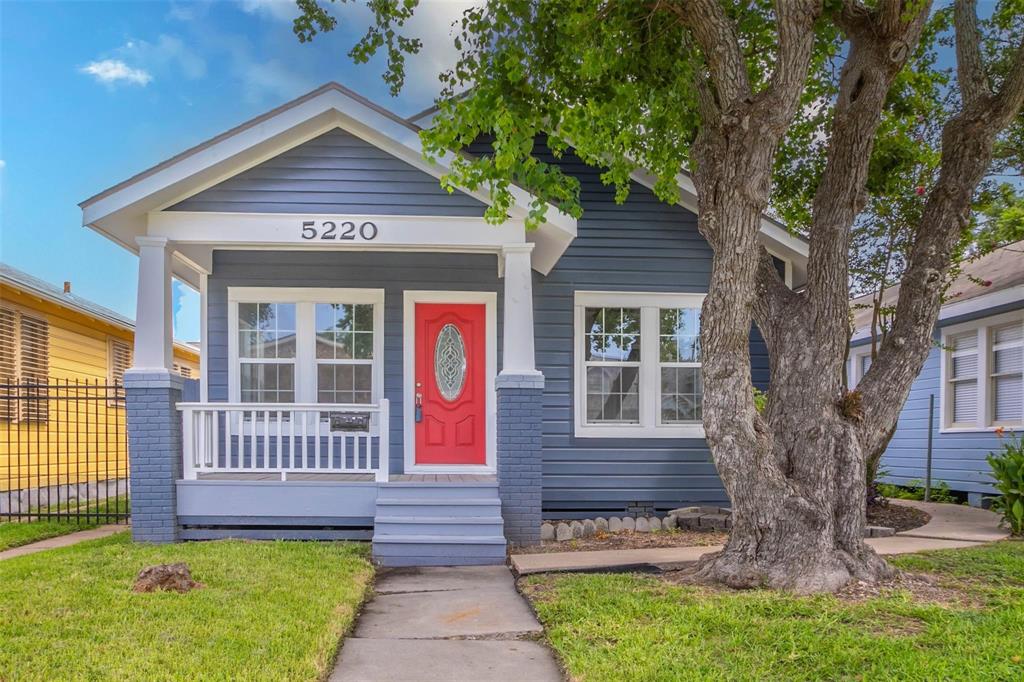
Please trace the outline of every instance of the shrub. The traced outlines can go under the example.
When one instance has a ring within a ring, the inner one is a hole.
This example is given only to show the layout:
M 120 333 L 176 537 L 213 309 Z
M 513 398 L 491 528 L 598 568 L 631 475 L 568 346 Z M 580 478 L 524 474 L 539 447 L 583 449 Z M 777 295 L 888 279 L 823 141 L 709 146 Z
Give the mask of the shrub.
M 1012 435 L 1003 444 L 1003 451 L 989 454 L 987 460 L 992 470 L 992 475 L 996 482 L 995 487 L 1002 494 L 993 500 L 993 508 L 1002 514 L 1014 535 L 1024 535 L 1024 441 L 1020 438 Z
M 886 498 L 924 501 L 924 488 L 923 481 L 915 479 L 908 482 L 907 486 L 876 482 L 875 487 L 879 495 Z M 951 490 L 947 482 L 941 481 L 932 486 L 930 502 L 959 504 L 961 501 Z

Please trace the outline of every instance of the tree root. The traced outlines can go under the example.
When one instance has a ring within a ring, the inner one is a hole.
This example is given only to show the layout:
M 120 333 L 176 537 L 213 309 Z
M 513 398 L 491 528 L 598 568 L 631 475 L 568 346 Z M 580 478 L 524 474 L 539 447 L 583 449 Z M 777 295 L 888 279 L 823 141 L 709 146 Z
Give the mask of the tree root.
M 839 548 L 823 553 L 807 553 L 783 556 L 770 561 L 767 556 L 755 557 L 746 552 L 728 549 L 705 556 L 698 562 L 691 575 L 694 581 L 705 583 L 719 583 L 734 589 L 769 588 L 801 594 L 828 593 L 835 592 L 854 580 L 870 584 L 893 579 L 900 573 L 866 545 L 852 553 Z

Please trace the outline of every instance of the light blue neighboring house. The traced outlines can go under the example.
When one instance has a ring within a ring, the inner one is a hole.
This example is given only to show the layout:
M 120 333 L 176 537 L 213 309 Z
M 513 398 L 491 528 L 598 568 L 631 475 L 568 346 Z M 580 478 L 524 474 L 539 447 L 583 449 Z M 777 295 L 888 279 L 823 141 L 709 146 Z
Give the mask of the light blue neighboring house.
M 696 228 L 696 197 L 689 177 L 680 174 L 680 203 L 668 206 L 652 194 L 653 178 L 638 172 L 628 202 L 619 205 L 596 171 L 569 154 L 556 162 L 581 180 L 584 215 L 579 221 L 550 206 L 542 226 L 524 229 L 533 197 L 519 189 L 506 221 L 496 226 L 484 221 L 487 192 L 445 191 L 439 183 L 451 159 L 424 160 L 418 134 L 433 112 L 404 119 L 332 82 L 83 201 L 84 224 L 140 256 L 135 366 L 126 375 L 134 538 L 154 542 L 225 537 L 372 539 L 376 560 L 389 565 L 502 563 L 508 545 L 538 542 L 542 519 L 660 513 L 685 504 L 725 504 L 726 496 L 709 454 L 701 422 L 699 316 L 711 269 L 711 250 Z M 183 400 L 181 383 L 171 372 L 171 277 L 197 288 L 201 301 L 201 376 L 197 399 Z M 797 287 L 805 280 L 807 245 L 766 217 L 760 235 L 786 284 Z M 751 335 L 754 381 L 763 388 L 769 379 L 766 348 L 755 330 Z M 486 144 L 467 151 L 487 154 Z
M 934 332 L 934 346 L 913 386 L 881 465 L 883 481 L 903 485 L 921 485 L 926 478 L 929 422 L 932 427 L 932 484 L 946 483 L 951 490 L 965 494 L 972 505 L 982 505 L 985 495 L 995 493 L 985 456 L 1001 448 L 1000 431 L 1022 433 L 1024 424 L 1024 242 L 1017 242 L 963 265 L 962 273 L 949 289 Z M 871 365 L 870 309 L 855 309 L 855 327 L 847 370 L 850 386 L 855 386 Z M 898 289 L 885 293 L 888 305 L 897 300 Z M 866 304 L 867 299 L 856 299 L 854 304 Z M 935 405 L 929 421 L 929 403 Z

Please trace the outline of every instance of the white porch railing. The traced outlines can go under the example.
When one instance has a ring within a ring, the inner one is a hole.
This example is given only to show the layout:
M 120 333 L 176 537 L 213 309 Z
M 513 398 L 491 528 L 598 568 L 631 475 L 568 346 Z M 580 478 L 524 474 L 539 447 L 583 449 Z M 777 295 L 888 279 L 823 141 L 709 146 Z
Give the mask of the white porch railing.
M 288 473 L 334 474 L 372 474 L 376 481 L 388 481 L 389 428 L 389 401 L 384 398 L 376 404 L 322 404 L 178 403 L 182 416 L 184 479 L 196 479 L 203 473 L 279 473 L 281 480 L 287 480 Z M 366 428 L 351 423 L 359 414 L 368 416 Z

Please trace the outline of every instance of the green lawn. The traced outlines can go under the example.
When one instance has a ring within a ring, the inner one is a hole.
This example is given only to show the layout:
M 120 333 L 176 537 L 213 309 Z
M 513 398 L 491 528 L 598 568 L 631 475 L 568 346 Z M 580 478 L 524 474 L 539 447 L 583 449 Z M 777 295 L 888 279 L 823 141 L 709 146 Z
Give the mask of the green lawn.
M 922 603 L 901 592 L 855 604 L 828 596 L 794 597 L 768 591 L 722 592 L 670 584 L 654 576 L 611 574 L 544 576 L 525 579 L 522 586 L 532 598 L 551 644 L 574 680 L 696 680 L 700 679 L 773 680 L 1020 680 L 1024 679 L 1024 543 L 1011 541 L 977 548 L 907 556 L 893 561 L 906 570 L 939 574 L 941 585 L 958 588 L 973 606 Z
M 223 541 L 156 546 L 131 543 L 126 534 L 0 562 L 0 680 L 112 679 L 123 680 L 318 680 L 327 673 L 341 636 L 346 632 L 369 589 L 373 573 L 366 544 L 342 543 Z M 130 589 L 136 573 L 147 565 L 187 561 L 195 579 L 207 587 L 182 595 L 174 593 L 134 594 Z
M 124 496 L 96 502 L 81 506 L 82 513 L 93 512 L 99 514 L 95 520 L 72 522 L 46 520 L 26 522 L 0 522 L 0 551 L 42 540 L 96 527 L 114 520 L 101 514 L 115 513 L 128 510 L 128 500 Z M 59 506 L 53 506 L 51 510 L 67 509 L 70 505 L 65 503 Z

